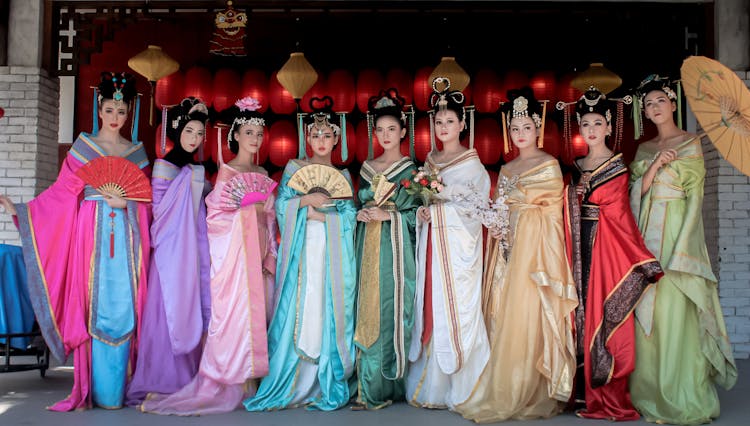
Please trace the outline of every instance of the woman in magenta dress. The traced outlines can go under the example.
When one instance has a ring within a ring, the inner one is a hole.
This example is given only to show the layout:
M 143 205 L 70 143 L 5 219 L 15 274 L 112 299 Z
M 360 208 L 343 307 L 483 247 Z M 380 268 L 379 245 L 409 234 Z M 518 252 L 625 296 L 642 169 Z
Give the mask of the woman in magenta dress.
M 101 193 L 87 184 L 75 172 L 91 161 L 108 156 L 125 158 L 144 170 L 149 164 L 142 144 L 137 141 L 138 104 L 134 77 L 125 73 L 103 72 L 97 91 L 95 110 L 102 122 L 101 130 L 95 120 L 93 133 L 81 133 L 70 149 L 55 183 L 29 203 L 13 206 L 6 197 L 0 197 L 0 204 L 16 218 L 22 240 L 32 304 L 43 335 L 54 357 L 62 364 L 70 353 L 74 353 L 74 385 L 70 396 L 49 408 L 54 411 L 68 411 L 89 408 L 94 405 L 110 409 L 119 408 L 123 405 L 129 365 L 135 365 L 141 315 L 146 293 L 146 270 L 149 260 L 148 204 Z M 134 100 L 135 110 L 132 142 L 121 135 Z
M 266 329 L 267 320 L 266 305 L 271 297 L 267 290 L 272 287 L 276 264 L 276 229 L 273 190 L 276 184 L 269 179 L 265 170 L 252 162 L 263 141 L 265 121 L 258 111 L 260 104 L 254 98 L 242 98 L 232 109 L 234 117 L 227 139 L 231 151 L 238 155 L 232 160 L 220 166 L 214 190 L 206 197 L 209 247 L 211 260 L 211 314 L 204 348 L 198 373 L 189 384 L 171 395 L 149 394 L 140 407 L 142 411 L 160 414 L 191 415 L 227 412 L 238 408 L 243 398 L 255 394 L 255 379 L 268 374 L 268 359 Z
M 194 164 L 193 154 L 203 142 L 208 111 L 206 105 L 194 98 L 188 98 L 167 112 L 166 135 L 174 142 L 174 148 L 162 159 L 156 159 L 152 175 L 153 190 L 151 236 L 152 252 L 148 278 L 150 284 L 144 314 L 143 327 L 135 372 L 127 392 L 127 405 L 138 405 L 149 392 L 173 393 L 188 383 L 197 372 L 201 354 L 201 339 L 207 328 L 210 316 L 209 257 L 206 224 L 206 211 L 204 198 L 208 188 L 203 166 Z

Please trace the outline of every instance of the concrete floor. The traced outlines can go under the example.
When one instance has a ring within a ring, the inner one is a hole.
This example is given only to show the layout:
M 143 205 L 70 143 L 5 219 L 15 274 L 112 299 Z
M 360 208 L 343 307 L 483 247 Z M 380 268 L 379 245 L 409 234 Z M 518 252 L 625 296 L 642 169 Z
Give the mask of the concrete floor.
M 47 411 L 45 407 L 65 397 L 70 391 L 72 384 L 72 371 L 68 368 L 53 368 L 47 372 L 46 378 L 41 378 L 38 370 L 34 371 L 0 374 L 0 426 L 23 425 L 70 426 L 104 425 L 109 426 L 132 425 L 239 425 L 246 426 L 303 425 L 307 426 L 324 425 L 332 426 L 343 425 L 369 426 L 374 425 L 405 425 L 416 426 L 421 425 L 440 426 L 473 424 L 456 414 L 443 410 L 433 410 L 419 409 L 400 403 L 379 411 L 353 411 L 347 408 L 331 413 L 316 412 L 299 409 L 265 413 L 249 413 L 240 409 L 228 414 L 197 417 L 181 417 L 144 414 L 129 408 L 113 411 L 99 409 L 70 413 L 55 413 Z M 719 390 L 723 415 L 712 424 L 719 425 L 750 425 L 750 360 L 740 360 L 738 364 L 740 377 L 737 385 L 730 391 Z M 605 424 L 601 421 L 579 419 L 568 412 L 547 420 L 523 421 L 510 421 L 505 424 L 531 425 L 535 424 L 573 426 Z M 649 424 L 641 420 L 627 425 L 643 425 Z

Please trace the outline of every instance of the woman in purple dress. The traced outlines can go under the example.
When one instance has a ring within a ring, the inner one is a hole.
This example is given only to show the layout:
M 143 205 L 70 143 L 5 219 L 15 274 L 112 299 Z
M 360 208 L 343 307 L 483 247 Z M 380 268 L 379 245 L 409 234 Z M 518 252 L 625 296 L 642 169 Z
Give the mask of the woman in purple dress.
M 203 142 L 208 111 L 206 105 L 194 98 L 188 98 L 167 112 L 166 134 L 174 143 L 174 147 L 164 158 L 155 160 L 152 176 L 153 200 L 153 221 L 150 228 L 152 252 L 148 278 L 149 285 L 135 372 L 127 392 L 127 404 L 134 406 L 140 404 L 149 392 L 174 393 L 188 383 L 196 373 L 200 359 L 203 339 L 210 317 L 209 256 L 207 239 L 205 194 L 208 190 L 203 166 L 194 164 L 193 154 Z

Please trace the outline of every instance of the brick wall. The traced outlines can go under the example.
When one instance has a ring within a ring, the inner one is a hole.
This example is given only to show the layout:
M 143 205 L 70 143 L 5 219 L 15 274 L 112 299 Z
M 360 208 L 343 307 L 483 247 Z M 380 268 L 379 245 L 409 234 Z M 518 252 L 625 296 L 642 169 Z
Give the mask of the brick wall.
M 32 67 L 0 66 L 0 105 L 5 111 L 5 115 L 0 121 L 0 193 L 6 194 L 15 202 L 27 202 L 48 187 L 56 179 L 58 148 L 58 114 L 59 92 L 58 80 L 50 78 L 44 69 Z M 19 235 L 9 215 L 0 213 L 0 243 L 20 245 Z
M 727 162 L 708 140 L 704 137 L 703 146 L 707 173 L 705 184 L 705 196 L 703 208 L 707 245 L 713 268 L 719 282 L 719 293 L 729 336 L 736 358 L 745 360 L 750 356 L 750 178 L 744 175 Z M 750 88 L 750 72 L 740 71 L 738 75 Z

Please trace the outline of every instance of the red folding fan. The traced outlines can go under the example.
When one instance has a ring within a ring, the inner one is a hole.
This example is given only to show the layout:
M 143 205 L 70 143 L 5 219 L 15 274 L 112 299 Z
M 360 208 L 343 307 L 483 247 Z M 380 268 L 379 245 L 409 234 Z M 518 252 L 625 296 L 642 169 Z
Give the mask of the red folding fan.
M 277 185 L 275 181 L 269 177 L 259 173 L 248 172 L 238 174 L 231 178 L 224 186 L 221 196 L 221 203 L 224 208 L 230 210 L 234 210 L 247 205 L 265 201 L 273 191 Z
M 125 158 L 112 156 L 106 156 L 97 158 L 87 163 L 76 171 L 76 175 L 82 179 L 85 183 L 91 186 L 104 195 L 113 195 L 128 200 L 146 202 L 152 201 L 152 191 L 150 181 L 138 166 Z

